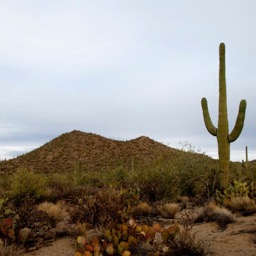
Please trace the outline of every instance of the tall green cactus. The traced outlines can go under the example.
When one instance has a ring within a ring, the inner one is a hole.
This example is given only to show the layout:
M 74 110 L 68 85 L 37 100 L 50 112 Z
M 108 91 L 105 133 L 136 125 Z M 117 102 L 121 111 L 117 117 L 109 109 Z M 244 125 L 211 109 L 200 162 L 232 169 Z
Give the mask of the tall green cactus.
M 229 134 L 228 122 L 227 107 L 226 79 L 225 76 L 225 44 L 221 43 L 219 47 L 219 104 L 218 123 L 218 127 L 215 127 L 212 122 L 209 113 L 208 106 L 206 98 L 202 98 L 201 102 L 204 120 L 205 125 L 209 133 L 217 137 L 218 147 L 219 161 L 220 181 L 220 185 L 222 189 L 226 188 L 229 184 L 229 173 L 230 151 L 230 143 L 235 141 L 238 138 L 242 131 L 244 123 L 246 108 L 246 100 L 241 100 L 238 114 L 235 125 L 231 133 Z

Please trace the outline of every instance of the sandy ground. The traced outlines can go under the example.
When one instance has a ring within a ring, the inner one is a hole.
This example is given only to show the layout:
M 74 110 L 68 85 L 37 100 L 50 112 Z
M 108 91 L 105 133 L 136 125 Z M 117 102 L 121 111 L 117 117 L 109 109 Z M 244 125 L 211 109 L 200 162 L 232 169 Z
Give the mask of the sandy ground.
M 209 223 L 197 224 L 192 228 L 193 232 L 196 232 L 196 238 L 202 240 L 209 246 L 209 250 L 214 254 L 211 255 L 217 256 L 221 255 L 228 256 L 256 256 L 256 215 L 251 216 L 236 218 L 236 222 L 228 225 L 225 230 L 221 230 L 216 223 Z
M 191 231 L 195 233 L 196 239 L 204 241 L 206 246 L 212 254 L 209 255 L 218 256 L 256 256 L 256 215 L 245 217 L 240 217 L 236 218 L 236 222 L 228 225 L 224 230 L 221 230 L 216 223 L 200 223 L 194 225 Z M 44 247 L 32 253 L 26 254 L 26 256 L 73 256 L 75 251 L 73 244 L 73 240 L 69 238 L 65 238 L 53 242 L 51 246 Z
M 63 238 L 53 242 L 51 245 L 41 248 L 38 250 L 30 253 L 24 254 L 27 256 L 74 256 L 75 251 L 74 246 L 74 240 L 69 238 Z

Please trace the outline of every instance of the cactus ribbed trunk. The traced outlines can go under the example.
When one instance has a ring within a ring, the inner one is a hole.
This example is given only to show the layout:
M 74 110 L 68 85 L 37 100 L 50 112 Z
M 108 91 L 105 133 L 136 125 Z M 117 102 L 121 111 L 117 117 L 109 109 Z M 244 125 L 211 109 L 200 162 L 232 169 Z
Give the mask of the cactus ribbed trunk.
M 221 189 L 225 189 L 229 184 L 229 174 L 230 152 L 230 143 L 234 141 L 238 138 L 242 131 L 244 123 L 246 107 L 246 100 L 241 100 L 235 126 L 230 134 L 229 133 L 228 121 L 227 106 L 226 78 L 225 75 L 225 47 L 224 43 L 221 43 L 219 49 L 219 102 L 218 127 L 215 127 L 212 122 L 209 113 L 208 106 L 206 98 L 203 98 L 201 102 L 203 114 L 205 125 L 207 129 L 210 134 L 217 137 L 218 147 L 219 161 L 220 183 Z
M 223 187 L 227 187 L 229 182 L 229 173 L 230 151 L 230 143 L 227 138 L 228 138 L 229 130 L 228 124 L 227 103 L 226 81 L 225 72 L 225 46 L 221 44 L 219 50 L 219 103 L 218 126 L 218 132 L 217 136 L 218 146 L 219 162 L 220 180 Z

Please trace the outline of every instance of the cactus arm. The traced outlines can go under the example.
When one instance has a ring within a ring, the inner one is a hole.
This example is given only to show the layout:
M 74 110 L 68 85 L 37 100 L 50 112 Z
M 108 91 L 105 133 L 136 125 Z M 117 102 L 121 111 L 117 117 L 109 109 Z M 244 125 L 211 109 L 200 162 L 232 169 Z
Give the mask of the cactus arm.
M 242 131 L 244 124 L 245 115 L 246 109 L 246 102 L 245 100 L 241 100 L 239 107 L 238 115 L 236 121 L 235 125 L 232 131 L 228 137 L 229 142 L 233 142 L 238 138 Z
M 202 98 L 201 103 L 203 113 L 204 121 L 206 127 L 209 133 L 214 136 L 217 136 L 217 129 L 213 124 L 211 120 L 211 119 L 208 108 L 207 100 L 206 98 Z

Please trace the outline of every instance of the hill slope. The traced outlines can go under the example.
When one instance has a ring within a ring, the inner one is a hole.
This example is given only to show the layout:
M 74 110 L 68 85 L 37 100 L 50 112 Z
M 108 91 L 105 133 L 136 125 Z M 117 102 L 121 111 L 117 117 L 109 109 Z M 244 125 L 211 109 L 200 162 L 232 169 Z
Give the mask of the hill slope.
M 0 173 L 9 173 L 14 171 L 20 167 L 25 167 L 35 171 L 50 172 L 68 172 L 73 171 L 77 163 L 82 164 L 85 169 L 91 171 L 102 171 L 121 166 L 128 168 L 132 168 L 132 164 L 139 165 L 145 163 L 149 165 L 161 156 L 165 155 L 169 158 L 175 158 L 183 154 L 190 154 L 177 149 L 171 148 L 144 136 L 128 141 L 119 141 L 105 138 L 101 136 L 74 130 L 74 131 L 63 134 L 42 146 L 28 153 L 11 160 L 0 162 Z M 209 159 L 206 155 L 201 157 Z

